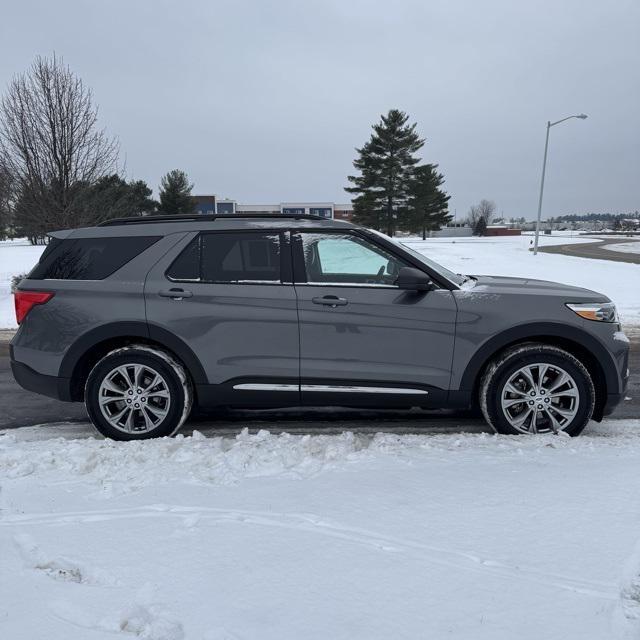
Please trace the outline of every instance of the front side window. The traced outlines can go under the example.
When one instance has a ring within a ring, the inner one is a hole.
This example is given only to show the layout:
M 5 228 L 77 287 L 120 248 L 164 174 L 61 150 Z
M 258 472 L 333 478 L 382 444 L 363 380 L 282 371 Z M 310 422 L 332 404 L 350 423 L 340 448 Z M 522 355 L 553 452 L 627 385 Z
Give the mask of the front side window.
M 401 260 L 379 247 L 356 235 L 335 233 L 303 233 L 301 236 L 307 282 L 315 284 L 394 285 L 400 269 L 407 265 Z
M 178 281 L 191 281 L 211 283 L 279 283 L 281 279 L 280 239 L 278 233 L 250 232 L 225 232 L 221 233 L 203 233 L 193 240 L 182 252 L 166 272 L 170 279 Z

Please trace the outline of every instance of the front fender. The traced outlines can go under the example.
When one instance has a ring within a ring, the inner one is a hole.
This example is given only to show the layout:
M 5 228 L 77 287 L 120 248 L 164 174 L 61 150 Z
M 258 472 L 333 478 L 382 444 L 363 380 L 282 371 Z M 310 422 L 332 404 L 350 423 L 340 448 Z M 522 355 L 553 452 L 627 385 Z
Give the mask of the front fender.
M 501 332 L 482 343 L 474 352 L 462 374 L 457 390 L 470 393 L 474 390 L 479 376 L 486 364 L 498 353 L 510 345 L 525 341 L 542 342 L 546 341 L 575 345 L 578 350 L 589 352 L 601 369 L 606 387 L 605 393 L 621 393 L 621 379 L 613 356 L 607 347 L 596 337 L 577 326 L 546 322 L 535 322 L 516 326 Z

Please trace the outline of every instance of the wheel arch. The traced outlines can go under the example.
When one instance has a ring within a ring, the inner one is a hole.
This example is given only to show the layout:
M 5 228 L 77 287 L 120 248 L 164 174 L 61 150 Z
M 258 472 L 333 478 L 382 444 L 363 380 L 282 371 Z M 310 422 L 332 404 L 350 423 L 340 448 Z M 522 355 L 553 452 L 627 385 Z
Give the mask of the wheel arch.
M 115 322 L 95 328 L 82 335 L 67 350 L 60 367 L 59 376 L 70 380 L 70 399 L 74 401 L 82 401 L 84 392 L 84 384 L 91 369 L 102 357 L 114 349 L 132 344 L 139 343 L 158 347 L 170 353 L 183 364 L 194 385 L 207 383 L 206 373 L 199 359 L 187 344 L 180 338 L 160 326 L 139 322 Z
M 477 401 L 480 383 L 487 366 L 498 356 L 507 349 L 520 344 L 533 343 L 547 344 L 561 348 L 570 353 L 584 364 L 592 378 L 596 393 L 596 402 L 592 419 L 601 421 L 608 393 L 614 392 L 617 387 L 617 376 L 615 364 L 607 349 L 594 337 L 578 327 L 552 323 L 533 323 L 512 328 L 492 337 L 479 347 L 469 362 L 463 374 L 460 385 L 460 390 L 470 393 L 474 403 Z

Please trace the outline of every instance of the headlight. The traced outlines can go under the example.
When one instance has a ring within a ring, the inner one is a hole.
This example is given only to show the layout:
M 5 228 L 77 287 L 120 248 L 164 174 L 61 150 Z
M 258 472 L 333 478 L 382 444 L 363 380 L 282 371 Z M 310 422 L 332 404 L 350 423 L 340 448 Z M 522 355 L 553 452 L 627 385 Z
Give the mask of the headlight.
M 615 305 L 610 302 L 606 303 L 580 303 L 576 304 L 572 303 L 567 303 L 566 306 L 580 316 L 588 320 L 613 323 L 618 322 L 618 317 Z

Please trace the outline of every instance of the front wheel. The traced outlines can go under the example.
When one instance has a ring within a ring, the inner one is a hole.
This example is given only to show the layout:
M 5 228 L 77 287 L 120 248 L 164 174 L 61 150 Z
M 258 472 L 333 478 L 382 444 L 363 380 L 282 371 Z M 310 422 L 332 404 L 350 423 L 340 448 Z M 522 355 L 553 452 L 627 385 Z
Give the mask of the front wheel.
M 507 434 L 566 433 L 572 436 L 580 435 L 590 419 L 595 405 L 595 393 L 592 379 L 584 365 L 571 354 L 557 347 L 540 344 L 528 344 L 515 347 L 507 351 L 490 364 L 482 380 L 480 390 L 480 403 L 485 419 L 498 433 Z
M 182 365 L 169 354 L 160 349 L 143 345 L 133 345 L 112 351 L 100 360 L 89 374 L 85 389 L 85 404 L 90 418 L 97 430 L 105 436 L 117 440 L 139 440 L 173 435 L 181 426 L 191 410 L 193 395 L 191 383 Z

